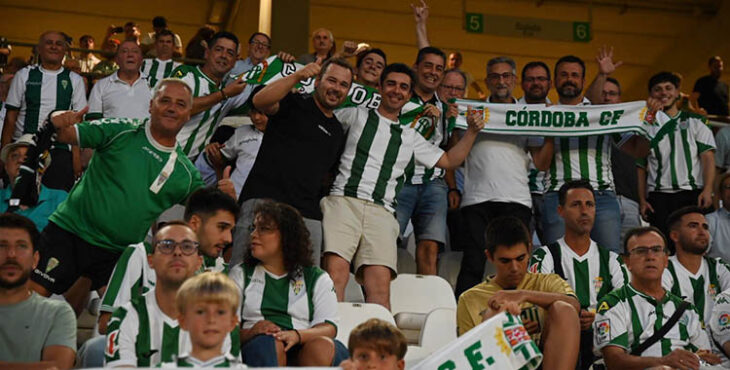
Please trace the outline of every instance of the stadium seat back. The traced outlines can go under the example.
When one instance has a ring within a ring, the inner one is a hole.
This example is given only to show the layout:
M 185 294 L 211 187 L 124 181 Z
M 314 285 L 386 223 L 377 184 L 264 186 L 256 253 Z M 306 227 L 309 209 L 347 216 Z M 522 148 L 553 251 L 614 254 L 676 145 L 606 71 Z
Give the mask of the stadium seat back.
M 450 284 L 444 279 L 438 276 L 433 276 L 406 274 L 399 274 L 396 279 L 391 282 L 390 296 L 391 306 L 391 312 L 395 315 L 402 312 L 426 314 L 437 308 L 449 308 L 456 309 L 456 301 Z
M 340 320 L 336 339 L 346 345 L 348 344 L 350 332 L 359 324 L 371 318 L 377 318 L 388 322 L 395 325 L 394 319 L 390 312 L 384 307 L 378 304 L 362 303 L 339 302 L 338 305 Z

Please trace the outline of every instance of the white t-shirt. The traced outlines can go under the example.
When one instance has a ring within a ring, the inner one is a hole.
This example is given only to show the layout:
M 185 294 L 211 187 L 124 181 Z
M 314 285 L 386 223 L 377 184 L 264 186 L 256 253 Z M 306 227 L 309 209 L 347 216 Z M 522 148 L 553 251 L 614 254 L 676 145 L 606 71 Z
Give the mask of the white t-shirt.
M 118 78 L 118 71 L 98 81 L 93 87 L 89 97 L 89 111 L 87 114 L 87 119 L 111 118 L 127 118 L 142 119 L 150 117 L 149 108 L 152 95 L 151 88 L 149 87 L 147 77 L 142 74 L 131 85 Z

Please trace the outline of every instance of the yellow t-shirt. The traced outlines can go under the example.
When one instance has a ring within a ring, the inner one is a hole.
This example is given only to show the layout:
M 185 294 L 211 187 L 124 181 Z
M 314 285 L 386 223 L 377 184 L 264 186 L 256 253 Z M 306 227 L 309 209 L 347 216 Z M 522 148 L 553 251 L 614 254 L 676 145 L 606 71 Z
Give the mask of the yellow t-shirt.
M 457 310 L 457 318 L 458 334 L 462 335 L 482 322 L 481 312 L 487 309 L 488 300 L 498 291 L 503 290 L 494 280 L 494 276 L 490 276 L 487 280 L 465 291 L 459 298 Z M 551 293 L 558 293 L 576 297 L 574 291 L 567 282 L 555 274 L 527 273 L 515 290 L 527 290 Z M 526 301 L 521 306 L 521 316 L 523 320 L 528 319 L 539 323 L 538 333 L 531 337 L 538 344 L 541 331 L 543 327 L 545 313 L 543 309 Z

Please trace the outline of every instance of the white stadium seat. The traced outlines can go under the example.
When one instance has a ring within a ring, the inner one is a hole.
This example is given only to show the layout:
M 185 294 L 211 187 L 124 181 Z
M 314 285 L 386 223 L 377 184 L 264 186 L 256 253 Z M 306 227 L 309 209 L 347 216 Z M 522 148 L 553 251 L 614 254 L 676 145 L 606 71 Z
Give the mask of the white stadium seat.
M 395 322 L 390 312 L 384 307 L 378 304 L 361 303 L 339 302 L 338 308 L 340 319 L 336 338 L 341 342 L 347 346 L 350 333 L 355 327 L 361 323 L 366 321 L 371 318 L 377 318 L 388 322 L 395 325 Z

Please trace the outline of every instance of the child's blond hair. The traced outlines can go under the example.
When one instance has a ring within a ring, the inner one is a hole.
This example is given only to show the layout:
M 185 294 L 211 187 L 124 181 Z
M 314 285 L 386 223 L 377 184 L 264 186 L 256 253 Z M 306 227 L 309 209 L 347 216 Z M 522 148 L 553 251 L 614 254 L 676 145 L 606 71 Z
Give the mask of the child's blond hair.
M 399 329 L 387 322 L 376 318 L 372 318 L 360 324 L 352 330 L 349 337 L 348 348 L 352 357 L 356 348 L 362 348 L 371 349 L 378 353 L 392 355 L 396 356 L 398 360 L 404 359 L 407 349 L 407 342 L 405 337 Z
M 225 304 L 232 308 L 235 313 L 239 304 L 240 296 L 237 286 L 229 277 L 219 272 L 204 272 L 187 279 L 181 286 L 176 295 L 176 305 L 179 313 L 183 314 L 190 303 L 203 301 L 204 302 L 212 302 Z

